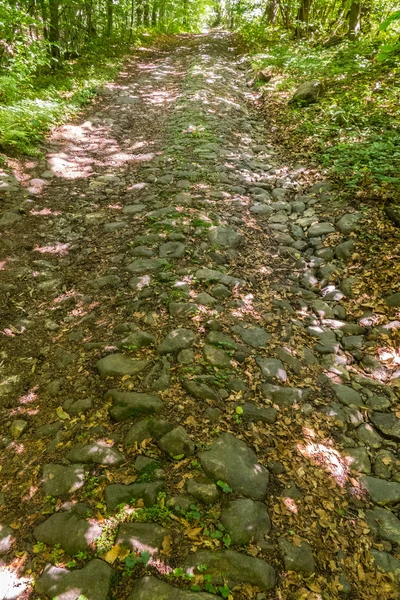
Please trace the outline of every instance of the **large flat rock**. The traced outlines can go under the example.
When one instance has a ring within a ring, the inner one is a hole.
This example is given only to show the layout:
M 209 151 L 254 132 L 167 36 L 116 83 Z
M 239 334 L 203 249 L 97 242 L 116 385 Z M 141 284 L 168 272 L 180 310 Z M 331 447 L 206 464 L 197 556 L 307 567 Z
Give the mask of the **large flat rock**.
M 162 549 L 164 538 L 169 535 L 169 530 L 155 523 L 124 523 L 119 526 L 117 537 L 114 543 L 130 549 L 133 553 L 134 551 L 145 552 L 143 551 L 149 552 L 152 556 L 158 554 Z
M 84 486 L 85 480 L 85 469 L 83 464 L 77 464 L 68 466 L 52 463 L 43 466 L 43 477 L 42 481 L 45 495 L 57 497 L 70 494 L 78 490 Z
M 269 477 L 268 471 L 258 463 L 257 455 L 242 441 L 234 437 L 232 434 L 224 433 L 214 442 L 209 450 L 197 454 L 204 470 L 209 477 L 215 481 L 221 480 L 229 485 L 234 491 L 242 494 L 255 500 L 263 500 L 266 496 Z
M 113 404 L 109 411 L 112 418 L 116 421 L 120 421 L 133 416 L 138 416 L 156 414 L 162 409 L 163 405 L 162 401 L 156 396 L 142 393 L 130 392 L 121 392 L 116 389 L 110 389 L 105 395 L 106 400 L 112 399 Z
M 75 555 L 79 552 L 88 552 L 91 544 L 101 535 L 102 529 L 97 523 L 89 521 L 71 512 L 60 512 L 54 514 L 34 529 L 33 533 L 36 539 L 41 542 L 48 545 L 54 545 L 59 544 L 61 548 L 71 555 Z
M 128 598 L 128 600 L 215 600 L 217 596 L 206 593 L 202 593 L 192 592 L 188 590 L 176 588 L 152 576 L 146 576 L 136 581 Z
M 151 362 L 147 360 L 134 360 L 122 354 L 111 354 L 99 360 L 96 365 L 97 368 L 101 377 L 121 377 L 125 375 L 137 375 L 147 367 Z
M 184 568 L 189 572 L 196 571 L 196 567 L 203 565 L 207 565 L 207 569 L 203 572 L 211 577 L 212 582 L 217 585 L 222 585 L 226 582 L 229 587 L 231 588 L 237 585 L 246 584 L 257 586 L 260 590 L 265 591 L 272 589 L 275 585 L 275 571 L 271 565 L 264 561 L 241 553 L 228 550 L 213 551 L 201 550 L 190 556 L 184 562 Z
M 36 593 L 45 595 L 52 599 L 63 600 L 77 600 L 80 598 L 85 598 L 85 600 L 105 600 L 107 599 L 113 573 L 113 569 L 104 561 L 97 559 L 93 559 L 81 569 L 70 571 L 67 569 L 59 568 L 47 563 L 43 573 L 37 581 L 35 585 L 35 589 Z
M 155 505 L 157 501 L 158 493 L 164 490 L 164 481 L 157 481 L 149 483 L 133 483 L 129 485 L 121 484 L 111 484 L 105 488 L 105 499 L 108 511 L 112 511 L 120 504 L 129 504 L 136 500 L 141 499 L 146 507 L 149 507 Z
M 117 466 L 121 465 L 125 460 L 124 455 L 115 448 L 103 441 L 99 441 L 92 444 L 73 448 L 67 454 L 66 458 L 73 463 L 94 464 Z

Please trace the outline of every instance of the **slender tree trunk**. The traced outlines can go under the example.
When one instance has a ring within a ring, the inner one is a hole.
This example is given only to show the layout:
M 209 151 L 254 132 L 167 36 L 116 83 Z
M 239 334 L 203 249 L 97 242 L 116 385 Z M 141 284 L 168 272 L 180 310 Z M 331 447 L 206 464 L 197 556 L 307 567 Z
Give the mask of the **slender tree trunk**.
M 278 4 L 277 0 L 269 0 L 266 5 L 262 19 L 272 25 L 274 25 L 276 21 L 277 16 Z
M 144 26 L 148 28 L 150 25 L 150 13 L 149 0 L 144 0 L 143 7 L 143 22 Z
M 136 9 L 136 22 L 139 27 L 143 25 L 143 7 L 142 0 L 137 0 Z
M 308 32 L 309 16 L 310 11 L 312 2 L 312 0 L 302 0 L 298 10 L 296 22 L 296 36 L 301 37 Z
M 189 2 L 188 0 L 184 0 L 183 5 L 183 24 L 185 28 L 187 28 L 189 24 Z
M 361 12 L 362 6 L 361 2 L 353 1 L 350 8 L 349 15 L 349 22 L 348 35 L 349 39 L 354 40 L 357 38 L 360 32 L 361 24 Z
M 112 34 L 113 22 L 113 0 L 107 0 L 107 20 L 106 35 L 109 39 L 110 38 Z
M 157 0 L 153 0 L 152 10 L 151 21 L 152 27 L 156 27 L 158 22 L 158 2 Z
M 60 39 L 59 18 L 59 0 L 49 0 L 49 11 L 50 17 L 48 39 L 51 45 L 51 53 L 52 57 L 58 59 L 60 55 L 59 43 Z
M 165 26 L 166 12 L 166 0 L 160 0 L 159 15 L 159 24 L 163 27 Z
M 130 18 L 129 37 L 129 41 L 131 41 L 133 34 L 133 29 L 135 17 L 135 0 L 131 0 L 131 9 Z

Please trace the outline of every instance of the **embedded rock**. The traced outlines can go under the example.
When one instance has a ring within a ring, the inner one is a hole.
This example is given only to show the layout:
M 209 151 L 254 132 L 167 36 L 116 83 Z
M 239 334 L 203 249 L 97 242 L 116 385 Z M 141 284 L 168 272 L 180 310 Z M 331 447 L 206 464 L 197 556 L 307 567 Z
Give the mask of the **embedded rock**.
M 107 599 L 113 573 L 113 569 L 105 562 L 99 559 L 93 559 L 82 568 L 70 571 L 66 569 L 47 564 L 42 575 L 40 576 L 35 585 L 35 590 L 37 594 L 43 595 L 60 600 L 76 600 L 83 597 L 87 600 L 105 600 Z
M 242 441 L 235 438 L 232 434 L 224 433 L 214 442 L 209 450 L 201 452 L 198 456 L 204 471 L 209 477 L 215 481 L 220 480 L 227 484 L 235 491 L 256 500 L 261 500 L 265 498 L 269 479 L 269 474 L 267 470 L 259 464 L 256 454 Z
M 228 503 L 227 507 L 223 511 L 221 517 L 221 522 L 230 535 L 231 539 L 233 545 L 247 545 L 262 539 L 271 531 L 271 525 L 269 516 L 266 507 L 263 503 L 254 501 L 250 499 L 239 499 Z
M 61 548 L 71 555 L 75 555 L 79 552 L 88 552 L 92 543 L 101 535 L 102 531 L 101 527 L 95 522 L 91 522 L 71 512 L 59 512 L 54 514 L 41 524 L 34 528 L 33 533 L 35 537 L 38 541 L 48 545 L 54 545 L 59 544 Z
M 132 416 L 138 416 L 158 413 L 162 409 L 163 405 L 162 401 L 157 396 L 153 396 L 148 394 L 132 392 L 121 392 L 116 389 L 111 389 L 105 395 L 106 400 L 112 399 L 113 404 L 109 411 L 112 418 L 116 421 L 120 421 Z
M 136 375 L 145 369 L 150 363 L 150 361 L 144 360 L 134 360 L 122 354 L 111 354 L 99 360 L 96 365 L 100 375 L 102 378 L 109 377 L 118 377 L 126 375 Z
M 213 584 L 222 586 L 225 582 L 231 588 L 237 585 L 248 584 L 258 587 L 262 591 L 266 591 L 272 589 L 275 585 L 275 571 L 271 565 L 264 561 L 241 553 L 228 550 L 211 551 L 207 550 L 201 550 L 187 558 L 184 562 L 184 568 L 191 572 L 201 565 L 208 565 L 203 574 L 209 575 Z

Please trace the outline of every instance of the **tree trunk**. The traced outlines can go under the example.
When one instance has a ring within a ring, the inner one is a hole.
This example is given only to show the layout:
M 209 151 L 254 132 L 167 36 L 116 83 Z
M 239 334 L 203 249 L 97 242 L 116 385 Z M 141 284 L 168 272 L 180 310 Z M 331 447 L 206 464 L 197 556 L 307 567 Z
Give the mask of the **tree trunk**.
M 137 0 L 136 9 L 136 22 L 138 27 L 142 26 L 143 22 L 143 7 L 142 0 Z
M 113 22 L 113 0 L 107 0 L 107 18 L 106 35 L 109 39 L 110 38 L 112 34 Z
M 53 58 L 58 59 L 60 55 L 59 43 L 60 39 L 59 20 L 59 0 L 49 0 L 49 9 L 50 17 L 48 37 L 51 47 L 51 54 Z
M 269 24 L 274 25 L 276 21 L 277 16 L 278 4 L 277 0 L 269 0 L 265 8 L 265 10 L 263 16 L 263 21 L 267 21 Z
M 144 26 L 148 28 L 150 25 L 150 17 L 149 0 L 144 0 L 143 7 L 143 22 Z
M 358 37 L 360 31 L 361 25 L 361 10 L 362 6 L 361 2 L 353 1 L 350 8 L 349 15 L 349 24 L 348 35 L 349 39 L 354 40 Z
M 298 10 L 296 22 L 296 36 L 301 37 L 308 32 L 309 17 L 312 1 L 313 0 L 302 0 Z
M 157 0 L 153 0 L 152 10 L 151 21 L 152 27 L 156 27 L 158 22 L 158 2 Z

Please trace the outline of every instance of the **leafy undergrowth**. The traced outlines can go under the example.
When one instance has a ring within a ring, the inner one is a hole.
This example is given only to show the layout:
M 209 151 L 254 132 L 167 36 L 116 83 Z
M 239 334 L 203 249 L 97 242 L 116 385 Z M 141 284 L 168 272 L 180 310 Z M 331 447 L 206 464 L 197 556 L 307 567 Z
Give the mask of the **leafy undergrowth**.
M 132 44 L 96 45 L 81 58 L 63 63 L 53 72 L 46 63 L 41 69 L 42 72 L 22 79 L 11 73 L 0 78 L 0 152 L 7 154 L 18 154 L 37 155 L 38 146 L 51 127 L 67 121 L 92 100 L 100 86 L 116 77 L 126 56 L 130 54 L 135 46 L 153 44 L 163 41 L 165 36 L 153 32 L 140 34 Z M 3 159 L 0 153 L 0 164 Z
M 350 191 L 385 198 L 397 196 L 400 180 L 400 114 L 398 109 L 400 98 L 400 86 L 399 82 L 400 60 L 396 59 L 382 63 L 376 60 L 379 45 L 366 39 L 356 43 L 343 42 L 333 47 L 315 47 L 306 42 L 287 43 L 274 43 L 252 57 L 253 67 L 267 69 L 273 77 L 269 83 L 263 85 L 262 100 L 269 119 L 273 119 L 277 139 L 294 153 L 299 161 L 311 157 L 316 158 L 329 175 Z M 288 101 L 299 84 L 317 78 L 323 82 L 326 91 L 320 101 L 307 107 L 288 106 Z

